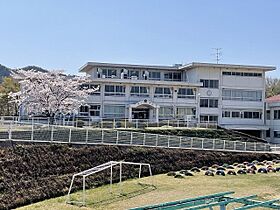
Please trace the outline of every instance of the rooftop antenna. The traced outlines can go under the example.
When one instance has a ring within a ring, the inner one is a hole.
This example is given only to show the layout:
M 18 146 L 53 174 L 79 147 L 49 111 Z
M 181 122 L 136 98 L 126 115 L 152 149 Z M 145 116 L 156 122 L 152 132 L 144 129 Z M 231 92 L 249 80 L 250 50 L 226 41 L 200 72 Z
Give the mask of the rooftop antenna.
M 221 59 L 222 52 L 221 54 L 221 52 L 222 48 L 212 48 L 217 52 L 215 52 L 214 56 L 215 54 L 215 59 L 217 64 L 219 64 L 219 62 Z

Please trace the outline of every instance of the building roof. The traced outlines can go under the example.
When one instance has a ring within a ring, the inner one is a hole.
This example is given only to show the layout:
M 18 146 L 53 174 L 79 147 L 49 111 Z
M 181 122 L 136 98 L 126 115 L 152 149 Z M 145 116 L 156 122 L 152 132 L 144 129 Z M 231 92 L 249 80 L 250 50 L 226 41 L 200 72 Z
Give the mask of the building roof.
M 203 67 L 224 68 L 237 69 L 256 70 L 271 71 L 276 69 L 276 67 L 272 66 L 267 66 L 247 65 L 226 64 L 202 63 L 196 62 L 194 62 L 183 65 L 174 64 L 176 65 L 170 66 L 152 65 L 132 64 L 120 64 L 112 63 L 92 62 L 87 62 L 86 64 L 82 66 L 79 70 L 81 72 L 86 72 L 92 68 L 93 67 L 108 67 L 129 68 L 148 69 L 175 70 L 180 70 L 191 69 L 197 67 Z
M 276 70 L 276 67 L 272 66 L 267 66 L 249 65 L 244 65 L 228 64 L 224 64 L 206 63 L 192 62 L 192 63 L 184 65 L 181 67 L 179 68 L 184 69 L 185 69 L 197 67 L 205 67 L 222 68 L 229 68 L 234 69 L 232 68 L 239 69 L 256 70 L 262 70 L 269 71 Z
M 277 95 L 267 98 L 266 101 L 268 103 L 280 102 L 280 94 L 278 95 Z
M 121 64 L 111 63 L 93 62 L 87 62 L 86 64 L 82 66 L 79 70 L 81 72 L 85 72 L 93 67 L 110 67 L 127 68 L 135 68 L 150 69 L 154 69 L 171 70 L 177 70 L 178 68 L 178 67 L 174 65 L 175 66 L 170 66 L 152 65 L 148 65 L 130 64 Z

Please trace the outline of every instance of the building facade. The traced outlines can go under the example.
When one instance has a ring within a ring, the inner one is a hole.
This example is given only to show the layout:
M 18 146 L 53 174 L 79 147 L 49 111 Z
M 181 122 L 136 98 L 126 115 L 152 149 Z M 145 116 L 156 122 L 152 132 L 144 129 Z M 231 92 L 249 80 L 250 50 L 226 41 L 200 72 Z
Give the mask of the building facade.
M 89 62 L 80 68 L 80 72 L 84 72 L 90 76 L 92 83 L 88 85 L 95 87 L 99 86 L 99 89 L 89 97 L 87 104 L 80 109 L 80 115 L 95 118 L 126 118 L 130 120 L 137 119 L 143 119 L 155 122 L 164 119 L 174 119 L 201 122 L 215 122 L 222 127 L 250 132 L 258 135 L 264 138 L 268 127 L 265 121 L 265 115 L 266 111 L 265 102 L 265 72 L 275 70 L 275 67 L 265 66 L 241 65 L 201 63 L 192 63 L 185 65 L 163 66 L 121 64 Z
M 266 137 L 267 141 L 272 142 L 270 143 L 280 144 L 280 95 L 276 95 L 266 99 L 266 124 L 269 128 L 266 132 Z

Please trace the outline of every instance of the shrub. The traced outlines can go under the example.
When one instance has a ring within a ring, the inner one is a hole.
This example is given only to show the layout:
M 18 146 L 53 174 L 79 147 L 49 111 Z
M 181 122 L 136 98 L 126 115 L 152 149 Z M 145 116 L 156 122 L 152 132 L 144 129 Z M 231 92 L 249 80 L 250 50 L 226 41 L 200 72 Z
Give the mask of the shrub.
M 84 126 L 84 124 L 85 124 L 83 120 L 77 120 L 76 122 L 76 126 L 80 128 Z
M 176 174 L 176 172 L 172 171 L 171 171 L 167 173 L 167 176 L 175 176 Z
M 176 178 L 182 179 L 186 177 L 185 176 L 181 174 L 177 174 L 173 177 Z

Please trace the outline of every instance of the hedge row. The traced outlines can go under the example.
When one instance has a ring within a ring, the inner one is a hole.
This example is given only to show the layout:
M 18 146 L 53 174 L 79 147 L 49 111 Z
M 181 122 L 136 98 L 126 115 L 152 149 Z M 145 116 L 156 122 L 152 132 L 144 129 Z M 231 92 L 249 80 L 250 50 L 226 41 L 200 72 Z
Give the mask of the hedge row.
M 264 142 L 263 140 L 255 137 L 251 137 L 248 135 L 243 134 L 239 132 L 224 130 L 226 129 L 182 129 L 178 128 L 178 129 L 173 128 L 169 129 L 167 128 L 159 129 L 161 128 L 155 129 L 151 129 L 147 128 L 145 129 L 134 129 L 133 131 L 137 132 L 152 133 L 154 134 L 169 135 L 183 136 L 190 137 L 206 138 L 215 139 L 220 139 L 234 141 L 248 141 L 253 142 L 257 141 Z
M 26 145 L 24 146 L 18 145 L 12 148 L 0 148 L 0 209 L 9 209 L 36 202 L 42 200 L 66 194 L 72 177 L 73 173 L 81 171 L 112 160 L 120 160 L 150 163 L 152 167 L 153 174 L 165 173 L 169 171 L 175 171 L 208 165 L 249 161 L 258 160 L 260 161 L 280 158 L 280 156 L 271 154 L 236 153 L 205 151 L 197 151 L 177 149 L 151 148 L 116 146 L 91 146 L 73 147 L 66 145 L 60 145 L 54 144 L 52 145 Z M 96 186 L 109 182 L 109 171 L 106 171 L 102 174 L 92 176 L 88 183 L 87 187 Z M 137 169 L 133 168 L 124 168 L 123 172 L 125 177 L 137 177 Z M 115 169 L 114 180 L 118 179 L 117 171 Z M 75 188 L 77 189 L 81 187 L 81 179 Z

